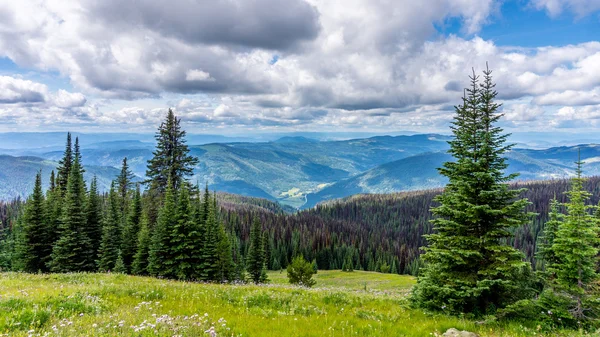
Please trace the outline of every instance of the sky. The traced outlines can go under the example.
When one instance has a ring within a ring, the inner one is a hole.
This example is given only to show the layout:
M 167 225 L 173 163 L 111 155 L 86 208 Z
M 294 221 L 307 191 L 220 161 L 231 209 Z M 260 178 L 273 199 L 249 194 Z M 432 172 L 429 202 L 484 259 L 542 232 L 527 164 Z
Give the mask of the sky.
M 600 0 L 269 0 L 73 0 L 0 0 L 0 131 L 47 131 L 150 132 L 156 129 L 169 107 L 174 109 L 187 130 L 194 133 L 229 134 L 300 131 L 305 132 L 446 132 L 473 68 L 479 74 L 487 65 L 492 69 L 504 115 L 501 124 L 508 132 L 552 132 L 575 133 L 600 131 Z

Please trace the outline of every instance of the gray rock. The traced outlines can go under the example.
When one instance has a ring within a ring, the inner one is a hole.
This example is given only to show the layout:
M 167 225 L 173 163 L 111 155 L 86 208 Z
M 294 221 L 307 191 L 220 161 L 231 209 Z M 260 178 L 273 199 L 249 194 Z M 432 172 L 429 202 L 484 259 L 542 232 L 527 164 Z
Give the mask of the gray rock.
M 447 337 L 478 337 L 480 336 L 472 332 L 464 331 L 460 331 L 454 328 L 451 328 L 447 330 L 442 336 Z

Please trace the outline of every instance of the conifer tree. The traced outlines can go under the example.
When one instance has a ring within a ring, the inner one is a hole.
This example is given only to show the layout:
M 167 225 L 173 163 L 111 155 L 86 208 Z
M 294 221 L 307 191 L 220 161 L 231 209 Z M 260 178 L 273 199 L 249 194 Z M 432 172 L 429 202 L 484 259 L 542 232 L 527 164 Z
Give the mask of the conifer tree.
M 148 217 L 145 212 L 143 212 L 140 224 L 140 230 L 138 236 L 138 240 L 136 253 L 132 265 L 132 273 L 136 275 L 148 275 L 148 267 L 149 251 L 151 242 L 151 238 L 150 233 L 148 226 Z
M 120 201 L 120 210 L 122 215 L 124 219 L 129 215 L 128 205 L 131 188 L 132 188 L 134 175 L 132 171 L 131 171 L 127 162 L 127 157 L 124 157 L 122 163 L 121 171 L 117 179 L 117 188 L 118 194 Z
M 49 267 L 52 272 L 74 272 L 88 269 L 88 264 L 93 261 L 90 240 L 85 231 L 87 218 L 86 220 L 85 206 L 86 200 L 85 185 L 82 174 L 79 158 L 76 156 L 69 171 L 69 175 L 59 228 L 60 237 L 53 246 L 52 257 Z
M 118 253 L 117 259 L 115 263 L 114 269 L 114 273 L 122 274 L 126 274 L 127 272 L 127 270 L 125 266 L 121 252 L 120 250 Z
M 63 158 L 59 161 L 57 169 L 56 184 L 57 188 L 61 191 L 61 195 L 65 194 L 67 190 L 67 185 L 73 160 L 71 134 L 67 133 L 66 147 L 64 153 Z
M 203 264 L 202 269 L 202 279 L 208 281 L 218 281 L 218 253 L 217 248 L 219 241 L 219 227 L 216 218 L 216 211 L 214 205 L 211 201 L 210 195 L 203 202 L 208 205 L 208 211 L 204 229 L 204 243 L 202 253 L 202 260 Z
M 153 229 L 148 262 L 148 270 L 151 275 L 169 278 L 175 278 L 175 273 L 173 259 L 171 255 L 170 242 L 170 229 L 176 221 L 176 213 L 175 199 L 172 185 L 170 179 L 165 194 L 163 206 L 161 207 L 155 228 Z
M 527 266 L 521 253 L 505 243 L 512 237 L 510 230 L 527 222 L 528 215 L 525 211 L 528 200 L 518 198 L 522 190 L 510 190 L 506 183 L 517 176 L 503 174 L 507 166 L 504 155 L 513 145 L 505 145 L 507 136 L 500 127 L 495 126 L 501 115 L 498 110 L 500 105 L 493 102 L 496 96 L 490 70 L 485 70 L 482 84 L 474 73 L 471 77 L 471 84 L 463 103 L 456 108 L 456 114 L 451 128 L 454 135 L 449 151 L 456 161 L 445 163 L 439 172 L 448 178 L 449 182 L 442 194 L 435 199 L 441 204 L 431 210 L 436 217 L 433 221 L 435 233 L 427 236 L 429 244 L 423 257 L 426 265 L 413 292 L 413 299 L 419 306 L 434 310 L 445 309 L 455 313 L 471 312 L 479 315 L 493 311 L 517 300 L 517 275 Z
M 61 191 L 56 183 L 57 180 L 53 170 L 50 177 L 50 187 L 46 194 L 45 212 L 46 211 L 45 217 L 48 228 L 47 239 L 52 248 L 59 237 L 60 222 L 62 211 L 62 203 Z M 51 261 L 47 261 L 48 264 Z
M 92 256 L 94 260 L 94 270 L 95 268 L 95 260 L 98 256 L 103 231 L 102 218 L 102 201 L 100 195 L 98 194 L 97 179 L 95 175 L 91 182 L 86 205 L 86 233 L 91 242 Z
M 232 254 L 232 248 L 230 239 L 226 232 L 223 224 L 219 222 L 218 227 L 218 236 L 217 234 L 218 241 L 216 249 L 217 259 L 217 266 L 216 281 L 223 282 L 228 281 L 232 281 L 234 277 L 235 267 Z
M 50 260 L 52 249 L 48 236 L 50 229 L 46 221 L 45 214 L 45 206 L 44 195 L 42 189 L 42 184 L 41 171 L 36 174 L 33 193 L 27 202 L 23 217 L 23 234 L 25 251 L 21 255 L 23 262 L 24 271 L 34 273 L 39 271 L 43 272 L 47 271 L 46 263 Z
M 537 255 L 539 259 L 543 261 L 546 270 L 555 268 L 560 262 L 554 252 L 553 247 L 558 230 L 559 225 L 563 222 L 564 216 L 560 211 L 560 204 L 555 196 L 551 201 L 550 205 L 549 220 L 544 224 L 543 235 L 537 239 L 540 241 Z M 547 278 L 553 279 L 552 275 L 547 275 Z
M 265 260 L 264 247 L 262 237 L 262 228 L 259 218 L 255 217 L 251 228 L 250 237 L 250 244 L 247 256 L 246 267 L 252 281 L 257 284 L 263 282 L 266 267 L 265 266 Z
M 172 263 L 174 267 L 174 271 L 176 278 L 184 280 L 191 278 L 194 272 L 194 266 L 196 262 L 197 245 L 201 244 L 197 239 L 197 235 L 196 226 L 194 222 L 188 186 L 182 186 L 177 200 L 177 207 L 175 215 L 175 220 L 170 229 L 170 242 L 169 240 L 170 255 L 173 259 Z
M 149 178 L 150 190 L 161 194 L 165 192 L 170 179 L 173 190 L 177 192 L 181 183 L 185 183 L 188 176 L 192 175 L 194 166 L 198 164 L 198 159 L 189 155 L 189 150 L 185 138 L 186 132 L 180 128 L 180 120 L 176 117 L 171 109 L 169 109 L 166 119 L 160 126 L 155 137 L 157 142 L 156 150 L 153 153 L 153 158 L 149 160 L 146 175 Z
M 586 304 L 590 294 L 590 288 L 598 278 L 596 271 L 596 258 L 598 251 L 599 220 L 590 213 L 591 206 L 585 205 L 591 194 L 583 189 L 582 162 L 578 159 L 576 177 L 572 179 L 571 189 L 567 193 L 566 213 L 564 220 L 560 221 L 552 246 L 552 252 L 558 263 L 549 264 L 548 270 L 555 274 L 554 285 L 558 290 L 566 292 L 572 300 L 573 306 L 569 311 L 574 318 L 582 321 L 596 315 Z
M 138 238 L 138 234 L 140 230 L 140 224 L 142 216 L 142 207 L 140 187 L 138 184 L 130 206 L 128 207 L 129 211 L 123 232 L 123 237 L 121 250 L 122 252 L 122 257 L 126 270 L 129 271 L 133 262 L 134 256 L 137 252 Z M 122 198 L 121 190 L 119 197 Z
M 114 181 L 113 181 L 110 188 L 107 209 L 104 218 L 102 235 L 98 258 L 98 270 L 102 272 L 113 271 L 122 245 L 121 239 L 120 216 L 120 204 Z

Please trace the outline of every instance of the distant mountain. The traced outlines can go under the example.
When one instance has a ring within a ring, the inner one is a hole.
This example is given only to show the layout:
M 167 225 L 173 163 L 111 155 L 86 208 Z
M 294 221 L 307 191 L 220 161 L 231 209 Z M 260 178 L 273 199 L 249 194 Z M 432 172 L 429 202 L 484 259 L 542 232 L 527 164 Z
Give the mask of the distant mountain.
M 317 140 L 308 138 L 301 136 L 286 136 L 278 139 L 273 142 L 278 143 L 313 143 L 320 142 Z
M 41 169 L 43 177 L 43 187 L 45 191 L 49 186 L 49 179 L 51 171 L 56 169 L 57 162 L 35 157 L 16 157 L 5 155 L 0 155 L 0 200 L 7 200 L 19 197 L 25 198 L 32 193 L 34 185 L 36 173 Z M 119 170 L 111 167 L 93 166 L 85 166 L 84 179 L 89 183 L 95 174 L 97 177 L 100 191 L 107 191 L 110 187 L 111 181 L 119 174 Z
M 317 192 L 306 195 L 306 202 L 302 208 L 309 208 L 323 201 L 341 198 L 355 194 L 366 193 L 387 193 L 435 188 L 443 187 L 447 182 L 446 177 L 440 175 L 437 168 L 441 168 L 444 162 L 453 161 L 453 156 L 444 152 L 426 153 L 384 164 L 348 179 L 337 182 Z M 568 177 L 572 172 L 571 168 L 561 164 L 554 164 L 532 158 L 522 153 L 513 151 L 507 154 L 509 166 L 506 173 L 519 173 L 517 180 L 536 180 Z

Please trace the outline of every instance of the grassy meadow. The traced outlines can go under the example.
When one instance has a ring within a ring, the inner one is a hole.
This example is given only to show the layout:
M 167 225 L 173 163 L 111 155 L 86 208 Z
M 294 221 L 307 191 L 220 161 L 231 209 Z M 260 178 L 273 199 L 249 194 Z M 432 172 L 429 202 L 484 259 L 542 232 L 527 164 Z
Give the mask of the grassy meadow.
M 527 327 L 520 324 L 506 324 L 475 322 L 455 317 L 428 314 L 408 308 L 406 297 L 415 281 L 413 277 L 357 271 L 350 273 L 338 271 L 320 271 L 315 277 L 317 284 L 312 290 L 288 285 L 285 272 L 269 272 L 271 283 L 267 285 L 224 285 L 191 283 L 113 274 L 58 274 L 36 275 L 13 273 L 0 274 L 0 336 L 248 336 L 439 336 L 449 328 L 472 331 L 484 336 L 584 336 L 577 332 L 559 332 L 545 333 L 533 327 Z

